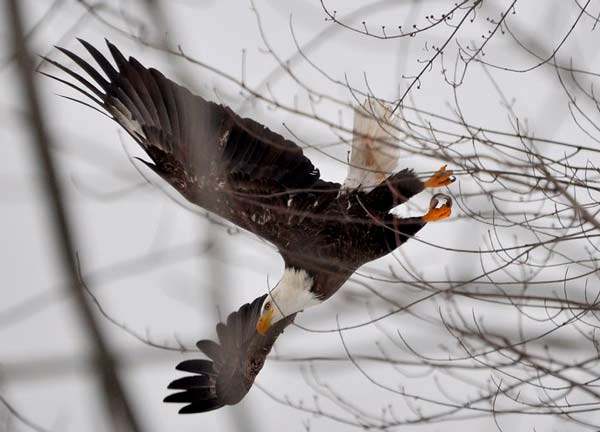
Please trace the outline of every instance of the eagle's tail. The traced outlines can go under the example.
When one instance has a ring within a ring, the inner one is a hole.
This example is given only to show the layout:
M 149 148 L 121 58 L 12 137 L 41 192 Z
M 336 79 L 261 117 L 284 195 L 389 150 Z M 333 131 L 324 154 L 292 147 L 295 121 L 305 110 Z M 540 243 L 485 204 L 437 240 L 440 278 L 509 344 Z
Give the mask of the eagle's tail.
M 365 191 L 370 191 L 378 185 L 394 172 L 399 158 L 397 140 L 397 129 L 396 122 L 397 118 L 392 112 L 392 107 L 388 104 L 369 97 L 362 105 L 355 108 L 354 113 L 354 122 L 352 148 L 347 176 L 341 189 L 350 190 L 359 189 Z

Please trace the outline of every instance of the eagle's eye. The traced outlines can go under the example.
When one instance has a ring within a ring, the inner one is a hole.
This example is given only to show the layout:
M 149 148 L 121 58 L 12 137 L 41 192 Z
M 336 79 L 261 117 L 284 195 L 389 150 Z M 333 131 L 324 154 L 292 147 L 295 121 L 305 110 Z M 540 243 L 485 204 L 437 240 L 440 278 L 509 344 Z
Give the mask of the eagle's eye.
M 272 303 L 269 302 L 265 303 L 264 308 L 264 310 L 265 312 L 270 310 L 271 308 L 271 304 Z

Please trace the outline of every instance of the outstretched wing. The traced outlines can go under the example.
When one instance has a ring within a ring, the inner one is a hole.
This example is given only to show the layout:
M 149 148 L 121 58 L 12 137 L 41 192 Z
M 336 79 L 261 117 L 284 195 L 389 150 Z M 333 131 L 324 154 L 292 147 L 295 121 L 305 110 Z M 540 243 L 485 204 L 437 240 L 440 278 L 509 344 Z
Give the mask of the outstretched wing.
M 281 233 L 281 220 L 288 220 L 288 203 L 292 202 L 306 209 L 306 203 L 295 197 L 298 191 L 313 191 L 312 196 L 327 189 L 327 196 L 334 196 L 340 185 L 321 181 L 317 170 L 297 145 L 249 118 L 241 118 L 227 107 L 210 102 L 167 79 L 158 70 L 146 68 L 133 58 L 126 59 L 114 45 L 106 41 L 116 67 L 100 52 L 87 42 L 79 40 L 100 68 L 94 67 L 73 52 L 62 48 L 57 48 L 79 66 L 87 77 L 51 59 L 46 60 L 69 75 L 76 83 L 51 75 L 45 74 L 79 91 L 93 104 L 98 105 L 130 134 L 147 153 L 152 162 L 147 164 L 192 203 L 199 205 L 277 244 Z
M 263 295 L 249 304 L 245 304 L 237 311 L 230 314 L 226 322 L 217 324 L 216 329 L 219 341 L 218 343 L 211 340 L 201 340 L 196 345 L 209 359 L 198 359 L 182 361 L 177 367 L 178 370 L 194 374 L 176 380 L 170 383 L 168 389 L 181 390 L 166 397 L 163 402 L 183 403 L 188 404 L 179 410 L 180 414 L 210 411 L 224 406 L 237 404 L 249 391 L 257 375 L 263 367 L 265 360 L 277 338 L 289 324 L 293 322 L 295 315 L 290 316 L 274 324 L 263 337 L 255 331 L 261 307 L 266 295 Z

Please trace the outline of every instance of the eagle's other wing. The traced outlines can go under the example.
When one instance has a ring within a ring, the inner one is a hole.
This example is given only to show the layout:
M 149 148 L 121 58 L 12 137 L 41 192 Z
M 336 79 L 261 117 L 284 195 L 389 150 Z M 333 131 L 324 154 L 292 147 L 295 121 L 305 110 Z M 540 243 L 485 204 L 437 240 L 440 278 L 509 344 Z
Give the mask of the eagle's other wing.
M 230 314 L 226 322 L 217 324 L 218 343 L 211 340 L 201 340 L 196 345 L 209 359 L 197 359 L 184 361 L 177 366 L 178 370 L 195 374 L 172 381 L 168 388 L 180 391 L 165 397 L 164 402 L 185 403 L 178 413 L 196 413 L 210 411 L 224 406 L 237 404 L 248 393 L 257 375 L 263 367 L 265 360 L 277 338 L 289 324 L 293 322 L 295 315 L 290 316 L 274 324 L 264 336 L 257 333 L 256 326 L 260 313 L 261 307 L 266 295 L 262 295 L 249 304 L 245 304 L 237 311 Z
M 79 40 L 100 68 L 94 67 L 73 52 L 62 48 L 57 48 L 79 66 L 87 77 L 51 59 L 46 60 L 75 79 L 74 83 L 49 74 L 45 74 L 77 90 L 107 113 L 130 134 L 145 151 L 152 161 L 149 166 L 191 202 L 215 213 L 275 243 L 278 239 L 277 221 L 287 219 L 287 204 L 291 193 L 309 190 L 334 196 L 340 184 L 325 182 L 319 179 L 319 172 L 296 144 L 249 118 L 241 118 L 229 108 L 206 100 L 168 79 L 157 70 L 144 67 L 134 58 L 126 59 L 114 45 L 106 41 L 116 68 L 92 44 Z

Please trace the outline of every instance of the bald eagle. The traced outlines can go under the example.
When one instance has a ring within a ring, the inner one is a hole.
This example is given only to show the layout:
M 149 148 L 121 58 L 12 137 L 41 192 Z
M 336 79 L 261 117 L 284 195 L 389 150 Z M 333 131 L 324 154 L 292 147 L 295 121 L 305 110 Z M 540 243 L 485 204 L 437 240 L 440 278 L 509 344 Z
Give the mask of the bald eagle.
M 89 102 L 79 101 L 106 114 L 126 130 L 147 154 L 146 165 L 189 201 L 272 243 L 283 257 L 285 267 L 282 278 L 272 290 L 229 315 L 226 322 L 217 324 L 218 341 L 200 340 L 196 346 L 209 358 L 183 361 L 176 368 L 190 374 L 172 382 L 168 387 L 178 391 L 166 397 L 165 402 L 185 403 L 180 413 L 203 412 L 238 403 L 249 391 L 276 339 L 294 320 L 296 314 L 331 297 L 360 266 L 394 251 L 430 222 L 450 217 L 452 202 L 449 197 L 438 193 L 431 200 L 429 211 L 421 217 L 398 218 L 389 211 L 427 188 L 445 187 L 455 180 L 445 165 L 424 182 L 409 168 L 393 173 L 399 157 L 392 139 L 393 115 L 389 105 L 370 98 L 355 110 L 352 148 L 347 177 L 343 184 L 325 181 L 298 145 L 249 118 L 242 118 L 229 108 L 206 100 L 170 80 L 157 70 L 145 67 L 133 57 L 126 58 L 112 43 L 106 41 L 114 65 L 96 48 L 84 40 L 79 40 L 98 66 L 93 66 L 81 57 L 64 48 L 57 48 L 79 67 L 84 74 L 51 59 L 44 59 L 71 77 L 65 79 L 41 72 L 81 93 Z

